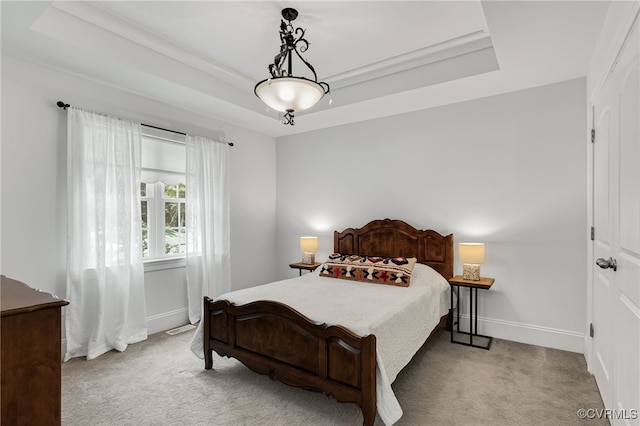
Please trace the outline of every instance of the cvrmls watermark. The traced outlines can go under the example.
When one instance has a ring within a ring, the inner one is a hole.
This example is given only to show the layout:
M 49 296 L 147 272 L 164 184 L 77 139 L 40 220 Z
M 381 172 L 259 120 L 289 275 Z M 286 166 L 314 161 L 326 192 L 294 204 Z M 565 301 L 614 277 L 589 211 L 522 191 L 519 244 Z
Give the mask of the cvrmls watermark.
M 621 420 L 635 420 L 639 418 L 639 411 L 636 409 L 587 409 L 581 408 L 576 413 L 577 417 L 581 419 L 598 419 Z

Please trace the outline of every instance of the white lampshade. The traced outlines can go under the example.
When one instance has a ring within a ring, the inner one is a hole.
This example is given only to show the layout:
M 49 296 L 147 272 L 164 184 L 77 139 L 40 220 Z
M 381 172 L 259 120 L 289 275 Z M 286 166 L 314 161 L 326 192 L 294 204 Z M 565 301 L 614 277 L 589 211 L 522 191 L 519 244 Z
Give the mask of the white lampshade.
M 311 264 L 315 263 L 315 253 L 318 248 L 318 237 L 300 237 L 300 249 L 303 253 L 303 258 L 302 263 L 307 264 Z
M 458 253 L 460 262 L 463 263 L 463 279 L 475 281 L 480 280 L 480 264 L 485 263 L 485 247 L 483 243 L 460 243 L 458 247 Z
M 296 112 L 310 108 L 320 101 L 326 92 L 320 84 L 307 79 L 295 77 L 278 77 L 264 80 L 257 84 L 254 90 L 257 96 L 267 105 L 271 108 L 278 111 L 283 112 L 291 111 Z
M 310 253 L 314 253 L 317 251 L 318 247 L 318 238 L 316 237 L 300 237 L 300 250 L 303 252 Z
M 460 243 L 458 247 L 458 251 L 459 257 L 460 262 L 466 264 L 481 264 L 485 262 L 485 247 L 484 243 Z

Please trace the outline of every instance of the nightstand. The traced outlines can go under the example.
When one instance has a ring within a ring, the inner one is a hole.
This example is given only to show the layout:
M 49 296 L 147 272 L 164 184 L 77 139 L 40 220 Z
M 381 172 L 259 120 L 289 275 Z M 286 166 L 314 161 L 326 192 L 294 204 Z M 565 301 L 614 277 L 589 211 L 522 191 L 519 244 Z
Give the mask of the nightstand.
M 496 279 L 483 277 L 476 281 L 472 280 L 467 280 L 458 275 L 448 279 L 451 286 L 450 305 L 453 311 L 453 293 L 455 287 L 457 299 L 455 313 L 456 311 L 456 317 L 452 319 L 456 325 L 456 334 L 469 335 L 469 342 L 454 340 L 454 329 L 452 325 L 451 332 L 450 342 L 489 350 L 493 337 L 489 336 L 481 335 L 477 333 L 477 318 L 478 314 L 477 299 L 477 289 L 489 290 Z M 470 299 L 469 332 L 460 332 L 460 299 L 459 295 L 460 291 L 460 287 L 464 287 L 469 288 Z M 486 344 L 474 344 L 474 336 L 486 340 Z
M 303 269 L 308 271 L 311 272 L 318 268 L 321 264 L 321 263 L 306 264 L 301 262 L 297 262 L 299 263 L 293 263 L 288 266 L 293 269 L 297 269 L 299 270 L 299 274 L 301 277 Z

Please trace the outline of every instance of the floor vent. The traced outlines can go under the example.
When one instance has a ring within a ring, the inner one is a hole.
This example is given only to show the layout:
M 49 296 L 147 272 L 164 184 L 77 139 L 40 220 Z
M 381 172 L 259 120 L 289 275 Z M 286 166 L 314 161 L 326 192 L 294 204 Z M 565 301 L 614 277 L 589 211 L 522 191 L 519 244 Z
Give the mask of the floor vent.
M 188 331 L 192 330 L 196 328 L 196 326 L 191 324 L 188 324 L 183 326 L 179 327 L 166 331 L 166 333 L 170 335 L 174 335 Z

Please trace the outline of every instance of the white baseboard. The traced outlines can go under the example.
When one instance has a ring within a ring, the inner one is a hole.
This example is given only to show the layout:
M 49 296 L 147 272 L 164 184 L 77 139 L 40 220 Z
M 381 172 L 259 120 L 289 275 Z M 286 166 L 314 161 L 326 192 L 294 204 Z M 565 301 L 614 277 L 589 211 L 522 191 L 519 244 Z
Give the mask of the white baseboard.
M 584 353 L 588 348 L 584 334 L 571 331 L 494 319 L 482 317 L 478 317 L 478 326 L 480 333 L 492 336 L 496 338 L 580 353 Z M 149 334 L 161 332 L 190 323 L 187 308 L 180 309 L 156 315 L 147 318 Z M 470 317 L 466 314 L 460 314 L 461 329 L 467 331 Z M 62 354 L 66 353 L 66 339 L 62 339 Z
M 583 351 L 587 365 L 587 369 L 589 373 L 593 374 L 592 368 L 592 338 L 587 334 L 584 335 L 583 347 L 584 351 Z
M 148 334 L 153 334 L 175 328 L 189 323 L 188 308 L 185 307 L 177 310 L 171 311 L 148 317 L 147 318 Z
M 149 335 L 168 330 L 185 325 L 189 323 L 188 308 L 184 308 L 148 317 L 147 318 L 148 333 Z M 61 338 L 61 356 L 63 360 L 67 349 L 67 342 L 66 338 Z
M 580 353 L 584 353 L 585 345 L 584 335 L 577 332 L 534 325 L 502 320 L 487 318 L 478 316 L 478 327 L 480 334 L 492 336 L 496 338 L 568 351 Z M 469 321 L 469 314 L 460 314 L 460 320 L 461 330 L 468 331 Z

